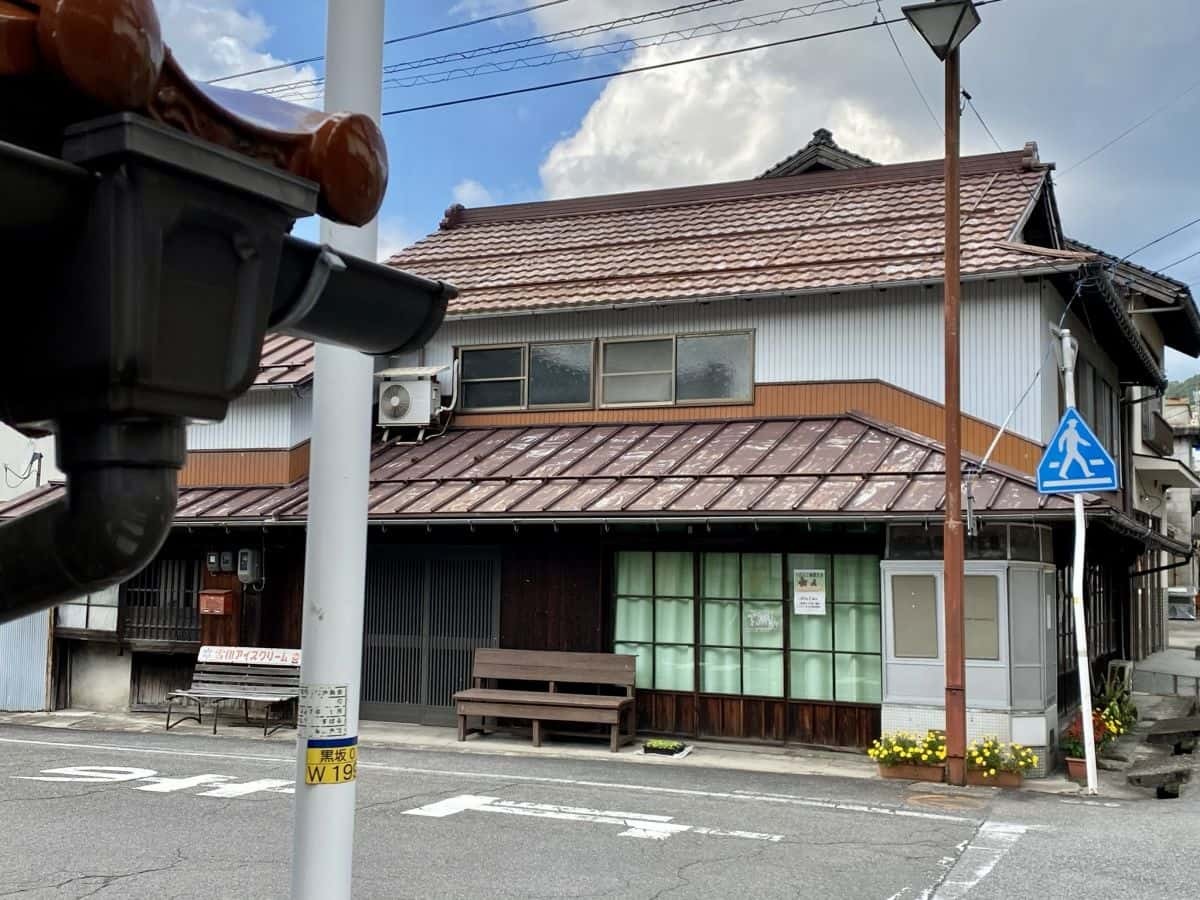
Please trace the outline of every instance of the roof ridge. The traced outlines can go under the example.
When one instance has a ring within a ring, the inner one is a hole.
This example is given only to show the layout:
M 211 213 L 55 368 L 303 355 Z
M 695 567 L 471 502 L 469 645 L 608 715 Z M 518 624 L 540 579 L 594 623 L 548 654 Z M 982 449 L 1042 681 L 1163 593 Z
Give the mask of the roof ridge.
M 745 199 L 749 197 L 811 193 L 849 186 L 855 187 L 943 177 L 943 159 L 935 159 L 824 172 L 810 172 L 768 179 L 757 178 L 703 185 L 694 185 L 476 208 L 451 207 L 440 226 L 443 231 L 467 226 L 545 218 L 562 218 L 606 212 L 621 212 L 635 209 L 698 204 Z M 1021 171 L 1047 166 L 1023 150 L 962 157 L 959 173 L 964 176 L 987 174 L 1002 170 Z

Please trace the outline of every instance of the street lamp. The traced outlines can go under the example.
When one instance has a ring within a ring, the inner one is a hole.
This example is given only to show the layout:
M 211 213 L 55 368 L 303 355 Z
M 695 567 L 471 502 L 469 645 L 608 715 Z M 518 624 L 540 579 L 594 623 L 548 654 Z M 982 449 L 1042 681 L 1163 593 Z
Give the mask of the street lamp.
M 945 64 L 945 188 L 944 313 L 945 506 L 944 525 L 945 671 L 945 698 L 947 773 L 950 784 L 965 785 L 966 714 L 963 593 L 964 589 L 964 540 L 961 512 L 960 315 L 960 241 L 959 166 L 960 72 L 958 46 L 981 20 L 971 0 L 942 0 L 903 7 L 903 14 Z

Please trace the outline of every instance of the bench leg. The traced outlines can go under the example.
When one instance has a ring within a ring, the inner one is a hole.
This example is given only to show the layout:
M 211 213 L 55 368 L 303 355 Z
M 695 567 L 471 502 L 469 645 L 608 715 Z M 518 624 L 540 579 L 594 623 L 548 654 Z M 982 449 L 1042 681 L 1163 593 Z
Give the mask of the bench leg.
M 462 715 L 457 715 L 457 740 L 462 743 L 466 738 L 466 716 Z
M 219 705 L 222 701 L 215 698 L 212 702 L 212 712 L 213 720 L 212 733 L 214 736 L 217 732 L 217 728 L 219 716 Z
M 618 752 L 620 733 L 620 724 L 614 724 L 610 726 L 610 751 L 614 753 Z
M 202 725 L 202 704 L 198 699 L 192 698 L 184 698 L 197 704 L 197 712 L 195 716 L 187 715 L 177 718 L 172 724 L 171 717 L 175 701 L 182 698 L 169 698 L 168 703 L 167 718 L 165 728 L 167 730 L 185 721 L 194 720 Z
M 542 741 L 542 736 L 541 721 L 534 719 L 536 720 L 532 720 L 532 745 L 535 747 L 541 747 Z

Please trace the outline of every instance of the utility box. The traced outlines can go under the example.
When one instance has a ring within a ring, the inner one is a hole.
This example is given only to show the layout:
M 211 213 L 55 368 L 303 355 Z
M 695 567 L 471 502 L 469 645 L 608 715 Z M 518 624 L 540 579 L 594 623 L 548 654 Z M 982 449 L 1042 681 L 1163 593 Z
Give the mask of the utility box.
M 254 584 L 262 580 L 262 558 L 259 550 L 248 548 L 244 548 L 238 551 L 237 566 L 237 573 L 239 581 L 244 584 Z
M 225 616 L 234 614 L 234 591 L 226 589 L 206 589 L 199 592 L 199 610 L 201 615 L 210 616 Z

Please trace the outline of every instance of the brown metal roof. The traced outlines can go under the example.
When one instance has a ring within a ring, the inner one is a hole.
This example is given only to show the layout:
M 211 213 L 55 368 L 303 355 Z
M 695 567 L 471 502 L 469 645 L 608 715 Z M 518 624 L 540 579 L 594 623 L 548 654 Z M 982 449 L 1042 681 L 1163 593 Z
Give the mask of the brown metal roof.
M 291 386 L 309 381 L 313 376 L 315 349 L 312 341 L 280 334 L 267 334 L 264 340 L 258 373 L 254 382 L 254 387 L 271 386 Z
M 665 302 L 806 291 L 939 279 L 943 269 L 943 173 L 941 161 L 804 173 L 797 176 L 478 209 L 452 208 L 442 229 L 392 257 L 388 263 L 419 274 L 451 280 L 461 291 L 448 307 L 449 317 L 644 302 Z M 1080 255 L 1039 248 L 1034 254 L 1015 241 L 1024 216 L 1044 187 L 1047 172 L 1032 150 L 965 158 L 962 163 L 963 271 L 967 276 L 1046 268 L 1056 263 L 1045 256 L 1063 255 L 1062 267 L 1077 266 Z
M 939 515 L 944 501 L 942 449 L 924 437 L 855 414 L 833 417 L 773 419 L 727 422 L 458 429 L 418 446 L 377 445 L 373 450 L 368 505 L 371 519 L 393 521 L 521 519 L 688 518 L 755 517 L 886 519 Z M 283 487 L 184 488 L 179 493 L 177 524 L 200 524 L 303 520 L 307 512 L 307 481 Z M 1039 496 L 1027 475 L 990 465 L 974 491 L 979 514 L 1027 515 L 1071 508 L 1064 498 Z M 0 510 L 0 516 L 14 515 L 59 495 L 57 487 L 27 495 Z

